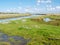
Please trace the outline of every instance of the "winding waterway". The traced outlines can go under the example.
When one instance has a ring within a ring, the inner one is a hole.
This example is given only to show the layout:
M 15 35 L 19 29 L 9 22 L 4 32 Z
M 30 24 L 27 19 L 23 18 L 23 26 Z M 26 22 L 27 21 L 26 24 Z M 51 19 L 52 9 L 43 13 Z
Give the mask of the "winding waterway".
M 0 23 L 3 23 L 8 22 L 14 20 L 19 20 L 25 18 L 30 18 L 38 16 L 42 16 L 40 15 L 32 15 L 30 16 L 25 16 L 14 18 L 12 18 L 0 19 Z

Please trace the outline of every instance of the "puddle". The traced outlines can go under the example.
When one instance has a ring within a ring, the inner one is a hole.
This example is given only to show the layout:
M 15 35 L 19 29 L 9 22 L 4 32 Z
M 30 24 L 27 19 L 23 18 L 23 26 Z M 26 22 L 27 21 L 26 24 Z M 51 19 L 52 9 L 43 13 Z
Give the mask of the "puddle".
M 46 22 L 48 22 L 52 20 L 49 18 L 46 18 L 42 19 Z
M 11 44 L 9 45 L 27 45 L 27 43 L 31 40 L 29 39 L 24 39 L 23 37 L 17 36 L 9 36 L 6 34 L 0 32 L 0 42 L 6 42 Z M 2 45 L 3 45 L 3 44 L 2 43 Z

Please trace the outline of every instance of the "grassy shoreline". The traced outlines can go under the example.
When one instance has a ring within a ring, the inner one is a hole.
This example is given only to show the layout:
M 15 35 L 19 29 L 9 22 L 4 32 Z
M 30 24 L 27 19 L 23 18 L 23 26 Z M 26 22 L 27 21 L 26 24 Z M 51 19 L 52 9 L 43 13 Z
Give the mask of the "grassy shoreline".
M 0 14 L 0 19 L 12 18 L 15 18 L 23 16 L 30 16 L 30 14 Z

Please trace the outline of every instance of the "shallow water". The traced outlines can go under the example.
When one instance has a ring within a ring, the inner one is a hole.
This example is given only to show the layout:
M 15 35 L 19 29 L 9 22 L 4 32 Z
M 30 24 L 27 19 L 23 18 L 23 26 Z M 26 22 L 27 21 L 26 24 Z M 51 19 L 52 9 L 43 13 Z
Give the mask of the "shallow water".
M 46 18 L 42 19 L 46 22 L 48 22 L 52 20 L 49 18 Z
M 37 16 L 42 16 L 40 15 L 32 15 L 30 16 L 25 16 L 14 18 L 10 18 L 4 19 L 0 19 L 0 23 L 7 23 L 12 20 L 19 20 L 25 18 L 31 18 Z
M 11 44 L 9 45 L 27 45 L 27 43 L 31 40 L 29 39 L 24 39 L 24 37 L 18 36 L 8 36 L 8 35 L 1 32 L 0 33 L 0 42 L 6 42 Z M 4 45 L 6 45 L 5 43 Z M 2 43 L 2 45 L 3 45 L 3 44 Z

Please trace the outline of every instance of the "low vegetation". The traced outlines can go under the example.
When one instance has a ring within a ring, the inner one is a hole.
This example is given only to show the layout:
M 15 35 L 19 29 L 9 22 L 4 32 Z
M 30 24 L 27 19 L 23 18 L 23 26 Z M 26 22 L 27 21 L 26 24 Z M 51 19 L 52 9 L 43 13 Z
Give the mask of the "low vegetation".
M 0 42 L 0 45 L 10 45 L 10 43 L 6 42 Z
M 53 16 L 45 16 L 34 18 L 36 17 L 29 19 L 24 19 L 13 21 L 9 22 L 11 23 L 5 24 L 0 24 L 0 31 L 4 33 L 9 35 L 10 36 L 21 36 L 25 38 L 26 39 L 30 39 L 29 43 L 26 45 L 60 45 L 60 21 L 55 19 L 58 19 L 58 17 L 60 18 L 60 16 L 58 16 L 57 18 L 57 14 L 55 17 L 55 15 Z M 53 20 L 49 22 L 44 22 L 43 19 L 46 18 L 50 18 Z M 23 21 L 24 20 L 26 21 Z
M 43 16 L 31 18 L 32 21 L 38 22 L 42 24 L 48 24 L 56 26 L 59 26 L 60 24 L 60 15 L 47 15 L 45 16 L 44 14 Z M 44 21 L 45 18 L 48 18 L 52 21 L 45 22 L 47 21 Z

